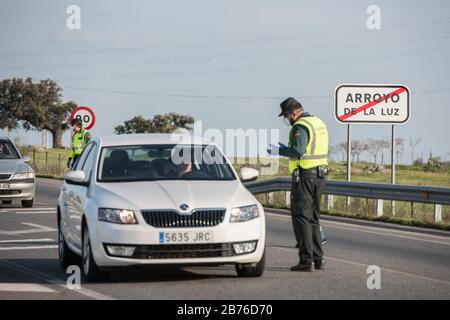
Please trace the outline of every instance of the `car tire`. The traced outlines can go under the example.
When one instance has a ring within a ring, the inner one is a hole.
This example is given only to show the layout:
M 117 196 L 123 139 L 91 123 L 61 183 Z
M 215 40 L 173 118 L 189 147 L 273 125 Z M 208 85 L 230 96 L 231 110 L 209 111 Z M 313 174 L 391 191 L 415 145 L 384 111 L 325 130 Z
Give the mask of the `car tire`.
M 22 200 L 21 202 L 23 207 L 28 208 L 32 208 L 34 204 L 34 198 L 30 200 Z
M 239 277 L 260 277 L 263 275 L 265 267 L 265 249 L 264 252 L 262 256 L 260 261 L 254 266 L 250 264 L 236 264 L 235 267 L 237 273 Z
M 59 226 L 58 231 L 58 258 L 61 268 L 66 269 L 70 266 L 73 265 L 79 265 L 80 261 L 80 257 L 78 256 L 68 247 L 61 230 Z
M 7 205 L 8 205 L 12 204 L 12 200 L 2 200 L 2 204 Z
M 107 279 L 109 274 L 105 271 L 101 271 L 97 265 L 92 254 L 89 230 L 87 225 L 88 224 L 84 223 L 82 240 L 82 270 L 85 282 L 95 282 L 102 281 Z

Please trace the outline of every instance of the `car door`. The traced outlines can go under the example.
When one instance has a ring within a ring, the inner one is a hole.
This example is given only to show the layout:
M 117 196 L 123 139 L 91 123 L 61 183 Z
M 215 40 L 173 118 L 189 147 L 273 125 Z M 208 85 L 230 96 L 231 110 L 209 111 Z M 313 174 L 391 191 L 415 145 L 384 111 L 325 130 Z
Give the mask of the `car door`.
M 81 223 L 79 215 L 80 208 L 79 207 L 82 202 L 81 196 L 83 192 L 86 193 L 86 187 L 79 185 L 69 183 L 65 181 L 63 189 L 63 197 L 65 205 L 65 215 L 64 215 L 66 230 L 66 241 L 67 241 L 78 250 L 81 250 L 81 244 L 79 240 L 78 231 L 78 225 Z M 86 147 L 74 167 L 74 171 L 82 170 L 82 168 L 87 158 L 94 146 L 94 143 L 89 143 Z
M 73 201 L 75 210 L 74 214 L 74 218 L 72 220 L 74 230 L 74 234 L 73 236 L 76 243 L 80 245 L 80 251 L 82 238 L 81 229 L 82 218 L 85 213 L 85 209 L 87 201 L 91 198 L 92 181 L 92 174 L 95 162 L 97 148 L 95 143 L 92 143 L 92 147 L 87 156 L 83 162 L 80 161 L 80 170 L 84 172 L 89 185 L 85 186 L 78 185 L 74 187 L 73 192 Z

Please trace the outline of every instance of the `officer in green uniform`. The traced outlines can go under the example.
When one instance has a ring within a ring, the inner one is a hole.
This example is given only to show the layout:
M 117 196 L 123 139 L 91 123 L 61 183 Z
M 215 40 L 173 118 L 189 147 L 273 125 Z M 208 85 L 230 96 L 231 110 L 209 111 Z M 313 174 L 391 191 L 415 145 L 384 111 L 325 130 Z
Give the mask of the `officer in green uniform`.
M 281 108 L 281 116 L 292 125 L 289 137 L 289 145 L 272 146 L 268 151 L 272 154 L 278 154 L 289 158 L 289 172 L 292 176 L 291 208 L 293 228 L 299 249 L 300 262 L 291 268 L 292 271 L 311 271 L 324 268 L 324 264 L 321 237 L 321 230 L 319 218 L 320 214 L 320 199 L 325 187 L 328 170 L 328 131 L 324 122 L 319 118 L 303 111 L 302 105 L 293 98 L 288 98 L 280 104 Z
M 73 133 L 71 141 L 71 151 L 69 155 L 69 159 L 67 161 L 67 168 L 73 168 L 77 160 L 81 154 L 83 150 L 86 145 L 90 140 L 92 136 L 90 132 L 82 128 L 82 120 L 78 118 L 74 118 L 71 123 L 73 129 Z

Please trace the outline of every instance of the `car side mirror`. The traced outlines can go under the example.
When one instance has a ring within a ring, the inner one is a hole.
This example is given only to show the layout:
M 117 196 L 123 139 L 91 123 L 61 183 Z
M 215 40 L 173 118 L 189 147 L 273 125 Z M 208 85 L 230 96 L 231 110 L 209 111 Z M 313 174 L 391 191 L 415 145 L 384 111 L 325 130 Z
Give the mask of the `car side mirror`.
M 25 162 L 27 162 L 31 161 L 31 158 L 29 156 L 25 156 L 21 159 Z
M 89 181 L 86 177 L 85 173 L 83 171 L 77 170 L 78 171 L 73 171 L 65 173 L 64 175 L 64 179 L 66 183 L 71 184 L 77 185 L 88 186 L 89 185 Z
M 247 167 L 243 167 L 240 171 L 241 175 L 241 181 L 244 182 L 248 182 L 253 181 L 257 179 L 259 175 L 259 171 L 255 169 Z

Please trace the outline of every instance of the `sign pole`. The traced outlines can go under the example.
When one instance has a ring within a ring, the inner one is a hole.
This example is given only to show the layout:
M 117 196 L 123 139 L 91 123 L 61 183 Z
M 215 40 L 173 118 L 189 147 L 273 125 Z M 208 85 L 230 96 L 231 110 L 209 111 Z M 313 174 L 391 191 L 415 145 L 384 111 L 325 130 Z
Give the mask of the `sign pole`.
M 395 184 L 396 182 L 396 133 L 396 128 L 394 124 L 392 126 L 392 132 L 391 151 L 391 184 Z M 395 201 L 391 201 L 392 210 L 392 214 L 395 215 Z
M 351 180 L 351 124 L 348 124 L 347 127 L 347 181 L 350 182 Z M 349 208 L 350 204 L 350 197 L 347 197 L 347 209 Z

